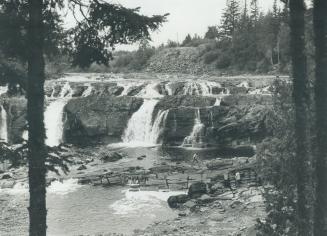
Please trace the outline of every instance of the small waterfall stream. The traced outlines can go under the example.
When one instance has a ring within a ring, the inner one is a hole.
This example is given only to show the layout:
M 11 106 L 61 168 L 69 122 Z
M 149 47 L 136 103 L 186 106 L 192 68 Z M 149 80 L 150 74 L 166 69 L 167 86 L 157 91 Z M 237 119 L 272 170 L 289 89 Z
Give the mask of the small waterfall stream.
M 0 133 L 0 137 L 1 141 L 8 142 L 8 136 L 7 119 L 7 113 L 3 106 L 2 105 L 0 106 L 1 112 L 1 120 Z
M 190 135 L 186 137 L 185 137 L 182 147 L 192 147 L 194 148 L 201 147 L 204 145 L 203 138 L 203 134 L 205 130 L 205 125 L 202 123 L 200 113 L 200 109 L 196 109 L 195 114 L 194 124 L 193 129 Z

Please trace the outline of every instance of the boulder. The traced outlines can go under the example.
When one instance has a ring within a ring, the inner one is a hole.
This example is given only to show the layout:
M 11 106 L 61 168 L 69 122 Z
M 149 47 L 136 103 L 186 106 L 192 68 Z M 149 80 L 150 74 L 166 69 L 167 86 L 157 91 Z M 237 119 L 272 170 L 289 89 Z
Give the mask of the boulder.
M 188 196 L 191 198 L 197 198 L 207 193 L 207 187 L 205 183 L 201 182 L 197 182 L 192 184 L 191 185 L 189 188 L 188 192 Z
M 84 165 L 82 165 L 78 167 L 77 170 L 80 170 L 78 171 L 82 170 L 86 170 L 88 168 Z
M 190 200 L 188 201 L 183 205 L 188 208 L 192 208 L 196 206 L 196 203 L 194 201 Z
M 12 174 L 8 173 L 6 173 L 2 175 L 1 178 L 3 180 L 8 179 L 12 179 L 12 177 L 13 179 Z
M 181 195 L 171 196 L 169 197 L 167 201 L 170 208 L 177 208 L 182 204 L 186 203 L 189 199 L 189 196 L 185 194 L 179 194 Z
M 122 155 L 117 152 L 111 152 L 109 151 L 107 152 L 99 154 L 101 155 L 100 159 L 104 162 L 106 163 L 107 162 L 115 162 L 123 158 Z
M 206 165 L 209 170 L 216 170 L 225 169 L 232 166 L 233 165 L 233 161 L 232 160 L 224 159 L 216 159 L 218 160 L 213 160 L 207 163 Z

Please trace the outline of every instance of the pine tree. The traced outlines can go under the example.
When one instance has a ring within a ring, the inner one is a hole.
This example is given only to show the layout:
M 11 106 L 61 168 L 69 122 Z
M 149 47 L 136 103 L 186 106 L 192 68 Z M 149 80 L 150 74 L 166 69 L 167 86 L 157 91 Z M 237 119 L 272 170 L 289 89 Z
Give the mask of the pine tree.
M 241 13 L 240 12 L 240 8 L 238 0 L 227 0 L 226 4 L 226 8 L 223 13 L 222 18 L 221 26 L 220 27 L 222 31 L 224 36 L 227 37 L 232 38 L 234 33 L 236 30 L 237 29 Z
M 252 0 L 250 5 L 250 9 L 251 13 L 250 16 L 252 23 L 254 27 L 257 27 L 257 24 L 259 20 L 259 16 L 260 14 L 259 10 L 258 1 L 256 0 Z
M 316 55 L 315 58 L 316 70 L 315 74 L 316 78 L 315 92 L 316 112 L 317 147 L 316 168 L 317 183 L 316 190 L 315 214 L 314 221 L 314 236 L 322 236 L 327 235 L 327 161 L 327 119 L 326 121 L 327 113 L 327 38 L 327 20 L 326 16 L 327 8 L 327 2 L 324 0 L 314 0 L 314 26 Z
M 291 37 L 290 47 L 291 49 L 293 83 L 293 98 L 295 106 L 295 128 L 296 150 L 296 161 L 295 165 L 296 169 L 297 196 L 297 227 L 299 236 L 311 236 L 313 232 L 312 217 L 312 195 L 312 174 L 311 172 L 312 168 L 311 164 L 312 160 L 311 155 L 310 128 L 309 122 L 310 120 L 310 101 L 309 82 L 307 72 L 307 60 L 305 52 L 305 20 L 304 15 L 305 13 L 304 0 L 290 0 L 290 15 Z M 319 127 L 321 130 L 323 127 Z

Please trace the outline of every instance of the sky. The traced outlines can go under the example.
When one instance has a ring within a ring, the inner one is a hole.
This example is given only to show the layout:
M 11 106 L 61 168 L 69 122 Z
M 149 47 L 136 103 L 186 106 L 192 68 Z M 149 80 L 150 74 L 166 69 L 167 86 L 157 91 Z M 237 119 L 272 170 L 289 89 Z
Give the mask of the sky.
M 130 8 L 141 7 L 140 12 L 145 15 L 161 14 L 170 13 L 168 17 L 168 22 L 164 23 L 160 30 L 151 34 L 152 42 L 152 46 L 157 46 L 170 40 L 182 42 L 185 37 L 189 32 L 192 35 L 196 34 L 203 36 L 206 31 L 208 26 L 217 25 L 220 21 L 220 17 L 223 10 L 225 8 L 226 0 L 111 0 L 112 3 L 117 3 Z M 273 0 L 258 0 L 260 9 L 266 11 L 272 8 Z M 132 46 L 120 46 L 116 49 L 125 50 L 131 50 L 137 48 L 137 44 Z M 252 0 L 246 0 L 249 2 Z

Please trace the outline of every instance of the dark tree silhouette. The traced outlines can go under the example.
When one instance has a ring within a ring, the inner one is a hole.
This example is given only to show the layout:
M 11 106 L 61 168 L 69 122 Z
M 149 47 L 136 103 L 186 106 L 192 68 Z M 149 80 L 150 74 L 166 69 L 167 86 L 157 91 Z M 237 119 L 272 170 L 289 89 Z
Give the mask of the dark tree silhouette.
M 43 120 L 44 118 L 43 110 L 44 104 L 44 83 L 45 77 L 44 70 L 43 45 L 44 41 L 43 30 L 43 0 L 29 0 L 28 3 L 29 18 L 28 35 L 28 43 L 29 47 L 28 56 L 28 76 L 27 97 L 28 101 L 27 106 L 27 119 L 29 126 L 29 138 L 28 142 L 29 150 L 28 154 L 29 164 L 29 181 L 30 203 L 29 209 L 30 223 L 29 234 L 35 236 L 42 236 L 46 235 L 46 216 L 47 212 L 46 207 L 46 169 L 45 167 L 46 149 L 44 141 L 45 139 L 45 129 Z
M 316 107 L 317 152 L 316 163 L 316 173 L 317 177 L 316 196 L 315 208 L 314 227 L 314 235 L 319 236 L 327 235 L 327 38 L 327 19 L 326 15 L 327 11 L 327 0 L 314 0 L 314 25 L 316 56 L 315 55 L 316 67 L 315 97 Z
M 310 95 L 307 76 L 305 48 L 305 18 L 304 20 L 305 9 L 304 0 L 290 0 L 289 4 L 290 10 L 291 41 L 290 43 L 292 63 L 293 83 L 293 96 L 295 107 L 295 127 L 296 149 L 296 161 L 297 191 L 298 197 L 297 201 L 298 231 L 298 235 L 303 236 L 308 236 L 312 235 L 313 228 L 312 223 L 312 216 L 310 192 L 312 191 L 311 165 L 310 150 L 310 133 L 309 122 L 310 118 L 309 114 L 310 110 Z

